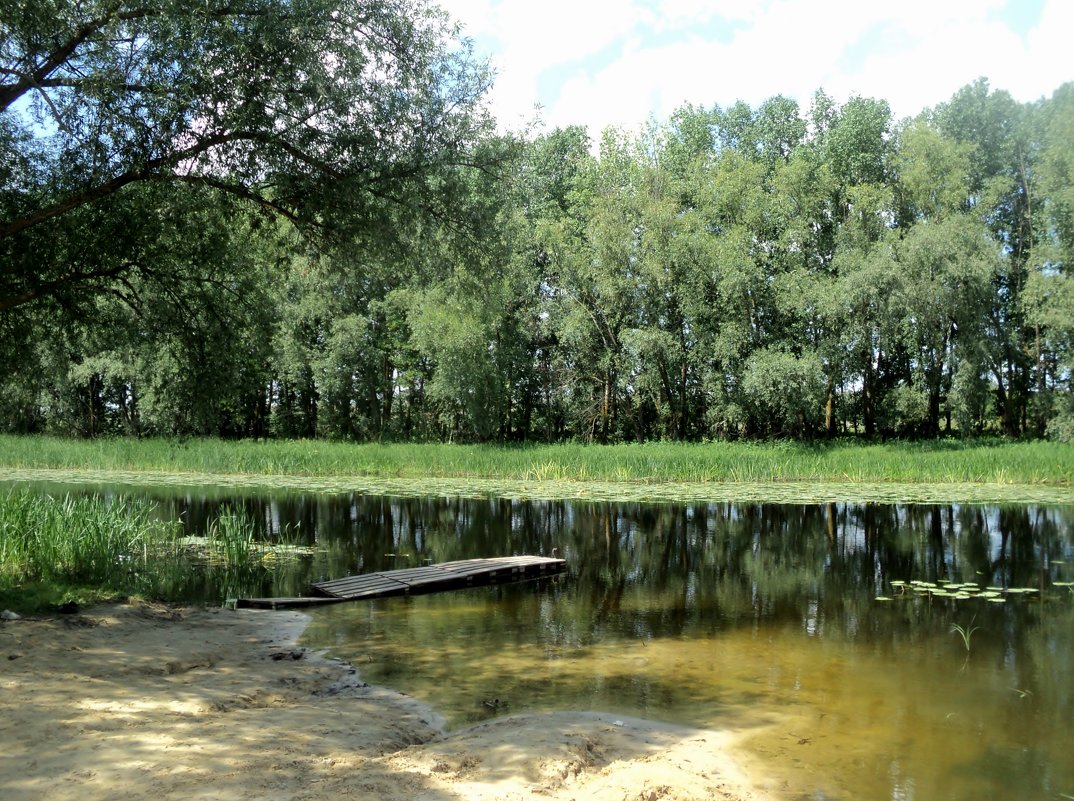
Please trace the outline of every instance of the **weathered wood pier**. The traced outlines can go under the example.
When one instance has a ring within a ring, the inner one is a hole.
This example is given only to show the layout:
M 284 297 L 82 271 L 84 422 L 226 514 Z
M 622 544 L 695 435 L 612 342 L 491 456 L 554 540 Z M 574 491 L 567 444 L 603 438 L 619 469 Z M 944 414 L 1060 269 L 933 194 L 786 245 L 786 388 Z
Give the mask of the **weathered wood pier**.
M 527 580 L 558 574 L 566 569 L 565 559 L 534 556 L 512 556 L 506 557 L 465 560 L 357 575 L 313 584 L 310 596 L 294 597 L 239 599 L 235 605 L 240 608 L 278 609 L 306 607 L 349 601 L 422 594 Z

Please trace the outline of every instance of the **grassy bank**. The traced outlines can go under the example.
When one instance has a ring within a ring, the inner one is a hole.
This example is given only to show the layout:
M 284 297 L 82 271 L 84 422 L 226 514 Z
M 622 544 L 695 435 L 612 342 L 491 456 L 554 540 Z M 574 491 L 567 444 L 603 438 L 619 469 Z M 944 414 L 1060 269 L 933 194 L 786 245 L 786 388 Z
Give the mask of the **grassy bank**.
M 659 443 L 595 446 L 573 444 L 509 447 L 479 445 L 354 444 L 313 441 L 228 442 L 216 440 L 187 441 L 116 439 L 76 441 L 47 437 L 0 436 L 1 467 L 77 470 L 312 477 L 358 477 L 392 479 L 487 479 L 526 482 L 735 483 L 794 482 L 1045 485 L 1074 488 L 1074 445 L 1045 442 L 1006 442 L 1002 441 L 863 444 L 848 442 L 805 444 L 784 442 L 691 444 Z
M 148 502 L 109 502 L 97 497 L 59 497 L 19 491 L 0 494 L 0 598 L 6 607 L 34 610 L 70 601 L 85 602 L 120 595 L 153 593 L 154 570 L 162 561 L 174 561 L 178 556 L 178 524 L 155 520 Z
M 84 605 L 106 599 L 134 596 L 164 600 L 186 599 L 201 586 L 234 590 L 233 594 L 247 594 L 264 586 L 266 577 L 285 581 L 294 556 L 311 551 L 286 541 L 269 543 L 259 541 L 254 523 L 241 510 L 227 508 L 210 523 L 204 537 L 184 537 L 180 521 L 159 519 L 151 502 L 132 497 L 60 496 L 22 490 L 0 491 L 0 608 L 27 613 L 54 609 L 68 602 Z

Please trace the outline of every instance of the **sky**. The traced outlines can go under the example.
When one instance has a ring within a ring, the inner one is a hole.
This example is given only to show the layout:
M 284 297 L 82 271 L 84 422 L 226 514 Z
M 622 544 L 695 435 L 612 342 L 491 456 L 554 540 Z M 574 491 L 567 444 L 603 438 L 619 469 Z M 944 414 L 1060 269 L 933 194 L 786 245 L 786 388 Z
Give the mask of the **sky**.
M 754 107 L 778 93 L 792 98 L 806 111 L 815 92 L 821 87 L 840 104 L 855 94 L 889 101 L 897 120 L 949 99 L 959 88 L 982 76 L 1023 103 L 1048 96 L 1061 84 L 1074 79 L 1074 2 L 1065 0 L 689 0 L 438 0 L 473 42 L 477 54 L 489 59 L 498 75 L 488 100 L 502 128 L 516 131 L 538 117 L 547 129 L 583 123 L 594 138 L 609 124 L 635 131 L 651 116 L 661 121 L 682 104 L 726 107 L 741 99 Z

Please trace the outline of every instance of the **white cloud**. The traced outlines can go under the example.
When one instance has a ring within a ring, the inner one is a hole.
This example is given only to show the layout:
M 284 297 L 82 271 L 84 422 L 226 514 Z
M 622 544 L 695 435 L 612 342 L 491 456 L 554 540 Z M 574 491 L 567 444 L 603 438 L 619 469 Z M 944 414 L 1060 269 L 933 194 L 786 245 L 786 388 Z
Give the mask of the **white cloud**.
M 1048 0 L 1039 25 L 1022 38 L 998 19 L 1006 0 L 903 0 L 899 3 L 865 3 L 860 0 L 765 0 L 761 2 L 686 0 L 547 0 L 541 4 L 516 0 L 443 0 L 443 5 L 490 54 L 500 76 L 490 98 L 494 111 L 506 127 L 516 127 L 532 117 L 535 104 L 544 101 L 543 119 L 550 127 L 583 123 L 595 137 L 608 123 L 636 129 L 651 113 L 661 119 L 684 102 L 727 105 L 740 99 L 755 105 L 776 94 L 792 96 L 806 108 L 814 91 L 822 87 L 840 101 L 854 93 L 888 100 L 898 117 L 910 115 L 946 99 L 961 86 L 982 75 L 1020 100 L 1034 100 L 1074 77 L 1074 56 L 1067 38 L 1074 27 L 1074 2 Z M 721 33 L 719 41 L 702 38 L 714 30 Z
M 1020 101 L 1033 100 L 1048 94 L 1063 82 L 1074 80 L 1074 53 L 1071 42 L 1071 33 L 1074 29 L 1074 5 L 1067 0 L 1050 0 L 1045 6 L 1039 25 L 1028 33 L 1025 59 L 1010 64 L 1007 76 L 1008 84 L 996 84 L 1007 87 Z

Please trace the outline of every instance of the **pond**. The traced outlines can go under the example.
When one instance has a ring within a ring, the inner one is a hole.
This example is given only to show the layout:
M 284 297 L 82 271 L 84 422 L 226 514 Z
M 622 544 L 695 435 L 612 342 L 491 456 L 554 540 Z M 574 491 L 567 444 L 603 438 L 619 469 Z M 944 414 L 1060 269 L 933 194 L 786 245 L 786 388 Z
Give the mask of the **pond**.
M 192 492 L 155 495 L 162 515 L 180 517 L 194 534 L 227 504 L 244 508 L 271 537 L 285 531 L 317 546 L 316 555 L 224 587 L 209 573 L 192 577 L 184 590 L 190 599 L 217 603 L 231 593 L 297 595 L 311 580 L 454 559 L 526 553 L 549 555 L 554 547 L 569 560 L 568 574 L 556 579 L 436 595 L 340 605 L 314 610 L 303 643 L 356 663 L 364 680 L 398 689 L 430 702 L 452 727 L 520 711 L 590 709 L 742 731 L 745 749 L 772 778 L 780 793 L 791 799 L 1074 799 L 1074 508 L 1059 506 L 960 506 L 717 504 L 667 505 L 314 495 L 214 497 Z

